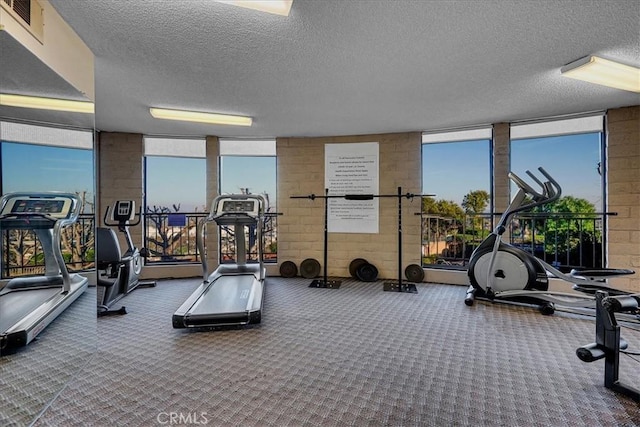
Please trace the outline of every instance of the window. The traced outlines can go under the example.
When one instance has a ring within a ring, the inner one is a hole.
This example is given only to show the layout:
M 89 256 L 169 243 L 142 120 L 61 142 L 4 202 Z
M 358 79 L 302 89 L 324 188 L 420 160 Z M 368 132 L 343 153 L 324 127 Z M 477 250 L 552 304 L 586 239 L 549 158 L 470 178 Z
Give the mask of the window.
M 465 265 L 473 249 L 489 231 L 491 214 L 491 146 L 492 132 L 491 128 L 476 129 L 451 132 L 423 134 L 422 157 L 422 191 L 426 194 L 436 194 L 436 197 L 424 197 L 422 203 L 422 258 L 424 266 L 438 265 L 448 268 L 456 268 Z
M 77 271 L 92 268 L 94 259 L 94 180 L 93 131 L 60 128 L 8 122 L 0 122 L 2 129 L 2 139 L 0 143 L 1 171 L 1 186 L 2 194 L 14 192 L 43 192 L 56 191 L 77 194 L 82 205 L 81 214 L 76 224 L 63 230 L 64 235 L 62 252 L 69 269 Z M 34 233 L 28 230 L 3 230 L 3 244 L 2 277 L 7 278 L 22 275 L 37 275 L 44 274 L 44 261 L 42 249 Z
M 144 160 L 145 188 L 144 202 L 145 210 L 145 246 L 149 253 L 146 263 L 173 263 L 200 262 L 196 244 L 196 225 L 199 219 L 206 215 L 208 209 L 206 197 L 206 147 L 204 139 L 177 139 L 145 137 L 145 156 Z
M 267 201 L 267 213 L 277 213 L 276 198 L 276 173 L 277 165 L 275 140 L 242 140 L 220 139 L 220 194 L 262 194 Z M 277 217 L 268 215 L 265 220 L 263 233 L 264 241 L 264 262 L 277 262 Z M 221 263 L 235 258 L 235 246 L 231 230 L 223 229 L 220 235 Z M 248 259 L 256 259 L 257 248 L 253 247 L 249 249 Z
M 602 213 L 605 207 L 603 179 L 604 173 L 603 152 L 604 146 L 603 117 L 599 115 L 543 122 L 515 124 L 511 127 L 510 161 L 512 172 L 523 178 L 528 178 L 525 171 L 530 170 L 538 175 L 537 167 L 543 167 L 562 187 L 562 195 L 558 201 L 537 208 L 531 213 L 522 213 L 512 221 L 511 241 L 557 267 L 569 270 L 574 267 L 601 268 L 604 264 L 603 235 L 606 216 Z M 511 191 L 512 197 L 518 189 L 512 184 Z

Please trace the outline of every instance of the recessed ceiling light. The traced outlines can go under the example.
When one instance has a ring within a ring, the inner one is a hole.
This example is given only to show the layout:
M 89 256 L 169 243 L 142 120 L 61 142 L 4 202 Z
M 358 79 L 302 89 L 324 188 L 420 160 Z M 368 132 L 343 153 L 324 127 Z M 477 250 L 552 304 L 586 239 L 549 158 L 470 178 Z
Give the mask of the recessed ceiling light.
M 94 114 L 94 104 L 91 102 L 60 99 L 8 94 L 0 94 L 0 105 L 24 108 L 41 109 L 60 111 L 84 113 Z
M 292 6 L 293 0 L 214 0 L 219 2 L 236 6 L 260 11 L 284 16 L 288 16 Z
M 563 76 L 628 91 L 636 92 L 640 92 L 640 69 L 635 67 L 594 56 L 587 56 L 569 64 L 561 68 L 561 72 Z
M 150 113 L 154 118 L 163 119 L 194 122 L 225 125 L 246 126 L 252 126 L 252 118 L 250 117 L 212 113 L 197 112 L 181 110 L 177 110 L 154 108 L 150 108 Z

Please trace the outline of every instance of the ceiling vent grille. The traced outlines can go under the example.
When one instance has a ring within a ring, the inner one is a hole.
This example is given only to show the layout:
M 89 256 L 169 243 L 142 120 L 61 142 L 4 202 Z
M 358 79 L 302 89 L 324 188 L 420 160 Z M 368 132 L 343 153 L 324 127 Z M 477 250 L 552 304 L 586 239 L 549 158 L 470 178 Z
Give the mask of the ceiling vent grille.
M 39 41 L 43 44 L 44 30 L 44 20 L 42 8 L 37 0 L 0 0 L 0 6 L 7 11 L 10 16 L 18 22 L 25 28 Z

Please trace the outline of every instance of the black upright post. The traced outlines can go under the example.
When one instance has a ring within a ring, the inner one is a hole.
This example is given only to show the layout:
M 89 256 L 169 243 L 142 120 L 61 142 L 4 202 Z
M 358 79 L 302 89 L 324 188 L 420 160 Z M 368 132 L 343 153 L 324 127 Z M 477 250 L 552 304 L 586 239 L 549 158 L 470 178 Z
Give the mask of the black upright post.
M 329 191 L 327 187 L 325 190 L 324 205 L 324 237 L 323 260 L 323 280 L 313 280 L 309 287 L 320 288 L 327 288 L 338 289 L 342 283 L 340 281 L 332 280 L 328 280 L 327 266 L 328 264 L 328 198 L 329 200 L 328 193 Z
M 398 187 L 397 197 L 398 203 L 398 279 L 397 283 L 389 282 L 384 284 L 383 290 L 391 292 L 418 293 L 416 285 L 411 283 L 404 284 L 402 278 L 402 245 L 403 241 L 402 234 L 402 200 L 403 196 L 401 187 Z M 405 197 L 414 197 L 408 193 Z
M 399 288 L 403 287 L 402 286 L 402 226 L 402 190 L 399 185 L 398 189 L 398 251 L 398 280 Z

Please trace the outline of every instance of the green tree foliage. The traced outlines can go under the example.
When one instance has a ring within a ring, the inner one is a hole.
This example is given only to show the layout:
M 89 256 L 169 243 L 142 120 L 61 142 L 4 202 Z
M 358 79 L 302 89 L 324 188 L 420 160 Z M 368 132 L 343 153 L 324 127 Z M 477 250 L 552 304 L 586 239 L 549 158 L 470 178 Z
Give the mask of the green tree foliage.
M 456 202 L 445 200 L 436 200 L 431 197 L 422 197 L 422 210 L 423 214 L 428 215 L 459 219 L 463 218 L 465 214 L 462 208 Z
M 556 201 L 533 209 L 533 216 L 529 225 L 523 224 L 525 230 L 535 228 L 535 233 L 545 244 L 545 252 L 552 253 L 570 254 L 573 258 L 577 258 L 577 251 L 581 250 L 580 245 L 595 245 L 601 238 L 601 231 L 597 228 L 598 223 L 595 206 L 588 200 L 571 196 L 565 196 Z M 530 235 L 531 231 L 525 232 Z
M 467 214 L 476 214 L 484 212 L 489 203 L 490 197 L 488 192 L 484 190 L 475 190 L 470 192 L 464 196 L 462 203 L 462 207 Z

